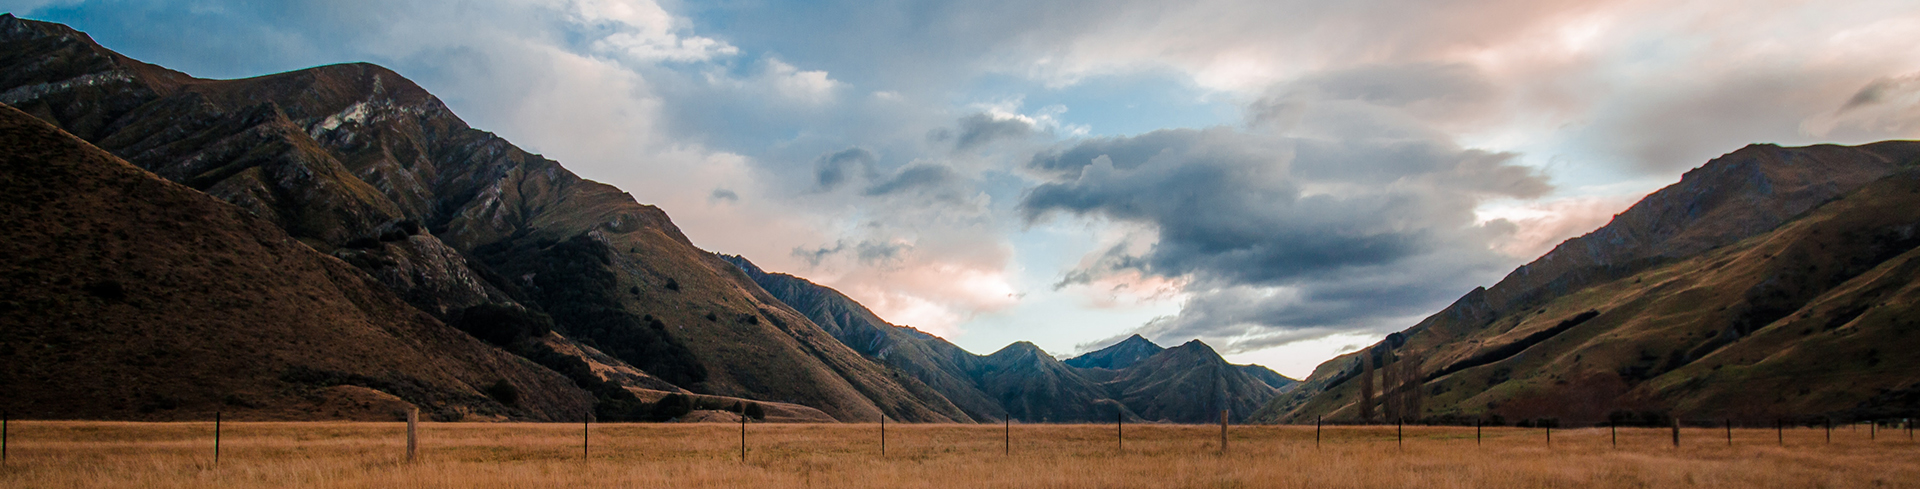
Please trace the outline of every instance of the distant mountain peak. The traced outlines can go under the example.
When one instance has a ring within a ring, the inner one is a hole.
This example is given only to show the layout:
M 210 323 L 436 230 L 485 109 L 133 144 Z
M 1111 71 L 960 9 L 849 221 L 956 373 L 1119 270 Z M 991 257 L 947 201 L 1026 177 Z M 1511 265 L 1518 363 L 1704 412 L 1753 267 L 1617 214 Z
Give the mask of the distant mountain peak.
M 1072 367 L 1084 368 L 1123 369 L 1166 349 L 1137 334 L 1135 334 L 1110 346 L 1066 360 L 1064 363 Z

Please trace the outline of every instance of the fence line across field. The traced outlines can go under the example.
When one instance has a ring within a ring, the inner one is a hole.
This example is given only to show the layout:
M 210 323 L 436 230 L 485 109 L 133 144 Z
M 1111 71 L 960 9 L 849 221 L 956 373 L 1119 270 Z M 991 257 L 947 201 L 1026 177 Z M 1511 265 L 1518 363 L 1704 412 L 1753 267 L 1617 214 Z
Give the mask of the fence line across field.
M 406 411 L 406 443 L 405 460 L 410 463 L 420 461 L 420 428 L 418 407 Z M 1364 432 L 1376 432 L 1385 425 L 1374 424 L 1326 425 L 1323 419 L 1317 417 L 1314 424 L 1313 447 L 1318 448 L 1323 444 L 1326 433 L 1346 429 Z M 11 413 L 0 413 L 0 465 L 10 464 Z M 212 440 L 213 467 L 219 468 L 222 456 L 223 413 L 215 412 L 213 421 Z M 748 462 L 749 447 L 748 428 L 751 419 L 742 410 L 739 420 L 739 461 Z M 591 461 L 592 418 L 589 414 L 583 418 L 580 442 L 583 461 Z M 1218 453 L 1223 456 L 1229 454 L 1230 430 L 1229 411 L 1221 410 Z M 1116 417 L 1115 432 L 1115 452 L 1125 453 L 1124 412 Z M 1408 441 L 1404 422 L 1395 421 L 1393 437 L 1396 451 L 1404 451 Z M 1003 455 L 1011 455 L 1011 419 L 1003 419 Z M 1723 419 L 1721 423 L 1727 447 L 1736 447 L 1732 419 Z M 1865 441 L 1871 444 L 1885 445 L 1877 439 L 1878 426 L 1888 421 L 1869 421 Z M 1681 423 L 1675 418 L 1669 427 L 1674 449 L 1682 448 Z M 1906 427 L 1909 445 L 1914 442 L 1914 418 L 1895 420 L 1893 427 Z M 1619 423 L 1607 423 L 1608 444 L 1619 448 Z M 1787 447 L 1784 420 L 1776 420 L 1776 444 L 1781 447 Z M 886 416 L 880 418 L 880 456 L 886 457 Z M 1833 443 L 1833 422 L 1825 419 L 1821 424 L 1827 446 Z M 1480 420 L 1475 420 L 1473 427 L 1476 447 L 1482 445 L 1484 426 Z M 1552 425 L 1543 425 L 1547 447 L 1552 447 Z M 1358 443 L 1377 443 L 1385 440 L 1375 437 L 1358 437 Z M 1035 427 L 1075 426 L 1071 425 L 1040 424 Z M 1455 425 L 1424 425 L 1428 428 L 1444 428 Z M 1167 425 L 1160 426 L 1195 427 L 1204 425 Z M 1853 432 L 1859 432 L 1857 422 L 1851 424 Z M 1706 429 L 1712 429 L 1714 423 L 1706 423 Z M 1284 427 L 1293 425 L 1264 425 L 1272 427 Z

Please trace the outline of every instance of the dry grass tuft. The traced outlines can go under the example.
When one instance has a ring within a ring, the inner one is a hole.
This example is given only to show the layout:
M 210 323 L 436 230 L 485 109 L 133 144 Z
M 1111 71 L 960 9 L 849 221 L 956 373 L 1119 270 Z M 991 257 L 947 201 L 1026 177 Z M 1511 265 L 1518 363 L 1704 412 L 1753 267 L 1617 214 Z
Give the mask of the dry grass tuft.
M 582 461 L 580 424 L 422 424 L 421 461 L 405 463 L 403 423 L 228 423 L 223 432 L 221 462 L 213 465 L 211 423 L 25 422 L 12 423 L 8 464 L 0 470 L 0 487 L 330 487 L 353 488 L 496 487 L 1080 487 L 1092 488 L 1237 487 L 1328 488 L 1397 487 L 1485 488 L 1590 487 L 1920 487 L 1920 447 L 1902 431 L 1883 431 L 1871 441 L 1866 428 L 1836 430 L 1830 446 L 1819 429 L 1787 430 L 1787 448 L 1778 447 L 1773 430 L 1735 430 L 1731 449 L 1719 429 L 1688 429 L 1679 450 L 1672 449 L 1665 429 L 1622 429 L 1619 449 L 1610 447 L 1607 429 L 1555 430 L 1550 449 L 1540 429 L 1488 428 L 1484 443 L 1476 445 L 1472 428 L 1408 428 L 1405 449 L 1396 448 L 1393 427 L 1330 427 L 1316 450 L 1313 427 L 1235 426 L 1227 455 L 1220 455 L 1216 426 L 1129 425 L 1124 452 L 1116 450 L 1112 425 L 1016 425 L 1012 431 L 1012 455 L 1004 455 L 1000 425 L 888 425 L 887 454 L 879 454 L 878 426 L 854 424 L 750 425 L 748 463 L 739 462 L 738 424 L 614 424 L 593 426 L 591 458 Z

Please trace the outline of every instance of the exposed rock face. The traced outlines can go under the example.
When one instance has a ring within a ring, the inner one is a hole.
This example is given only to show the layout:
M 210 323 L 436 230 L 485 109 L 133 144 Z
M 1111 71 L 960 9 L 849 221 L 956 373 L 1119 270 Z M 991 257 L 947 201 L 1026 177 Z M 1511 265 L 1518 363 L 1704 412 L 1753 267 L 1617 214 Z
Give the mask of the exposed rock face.
M 1139 361 L 1161 352 L 1163 348 L 1136 334 L 1113 345 L 1066 360 L 1064 363 L 1073 367 L 1082 368 L 1124 369 Z
M 930 389 L 868 361 L 765 292 L 731 265 L 693 246 L 661 211 L 607 185 L 582 179 L 552 161 L 530 154 L 491 134 L 469 128 L 433 96 L 394 72 L 369 64 L 336 65 L 239 80 L 204 80 L 136 61 L 99 46 L 84 35 L 60 25 L 27 21 L 0 15 L 0 99 L 164 177 L 218 197 L 272 222 L 313 249 L 336 254 L 363 268 L 421 309 L 450 320 L 457 312 L 480 306 L 523 307 L 551 318 L 554 331 L 695 393 L 806 404 L 843 420 L 867 420 L 884 414 L 908 421 L 948 421 L 967 417 L 944 400 L 919 396 Z
M 1440 313 L 1374 347 L 1417 353 L 1427 417 L 1496 415 L 1508 420 L 1551 418 L 1567 423 L 1678 418 L 1734 418 L 1758 422 L 1794 416 L 1920 413 L 1911 396 L 1889 394 L 1920 391 L 1906 373 L 1915 367 L 1878 352 L 1920 349 L 1920 339 L 1899 316 L 1915 303 L 1907 290 L 1917 277 L 1908 265 L 1920 219 L 1920 184 L 1912 166 L 1920 159 L 1920 142 L 1887 142 L 1855 147 L 1821 146 L 1798 148 L 1750 145 L 1688 173 L 1681 182 L 1648 196 L 1603 228 L 1567 242 L 1488 289 L 1474 290 Z M 1266 407 L 1261 419 L 1294 423 L 1319 417 L 1356 419 L 1358 355 L 1346 355 L 1321 365 L 1303 386 Z
M 0 406 L 20 417 L 174 420 L 204 419 L 217 410 L 239 419 L 394 419 L 406 404 L 417 405 L 434 420 L 577 420 L 589 410 L 591 398 L 563 377 L 491 347 L 411 307 L 362 272 L 294 240 L 275 225 L 237 207 L 139 169 L 25 113 L 0 104 L 0 194 L 0 223 L 9 233 L 0 243 L 0 380 Z

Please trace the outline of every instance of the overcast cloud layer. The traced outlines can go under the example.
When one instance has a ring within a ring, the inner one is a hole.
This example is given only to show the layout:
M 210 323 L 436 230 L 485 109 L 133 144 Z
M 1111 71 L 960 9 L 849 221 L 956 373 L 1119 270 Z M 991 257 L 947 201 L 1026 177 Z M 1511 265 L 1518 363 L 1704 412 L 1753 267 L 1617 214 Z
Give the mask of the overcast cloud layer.
M 1335 352 L 1412 323 L 1571 236 L 1584 233 L 1688 168 L 1749 143 L 1853 143 L 1920 136 L 1920 7 L 1909 1 L 1538 1 L 982 1 L 962 2 L 535 0 L 245 2 L 0 0 L 0 11 L 73 25 L 126 54 L 205 77 L 251 76 L 330 63 L 368 61 L 391 67 L 438 94 L 465 120 L 665 209 L 697 244 L 839 288 L 894 322 L 922 327 L 982 353 L 1023 338 L 1064 354 L 1138 331 L 1166 345 L 1200 337 L 1238 361 L 1260 361 L 1298 377 Z

